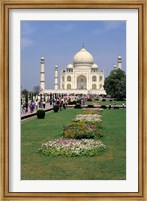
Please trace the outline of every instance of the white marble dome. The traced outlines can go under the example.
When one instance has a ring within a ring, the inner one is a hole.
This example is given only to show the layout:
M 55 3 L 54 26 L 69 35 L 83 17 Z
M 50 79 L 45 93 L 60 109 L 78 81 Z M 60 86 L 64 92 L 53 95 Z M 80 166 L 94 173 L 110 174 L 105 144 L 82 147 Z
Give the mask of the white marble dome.
M 83 48 L 77 53 L 76 53 L 73 59 L 73 64 L 93 64 L 93 56 L 84 48 Z
M 72 64 L 68 64 L 67 67 L 68 68 L 73 68 L 73 65 Z
M 92 68 L 98 68 L 98 65 L 94 63 L 92 66 Z

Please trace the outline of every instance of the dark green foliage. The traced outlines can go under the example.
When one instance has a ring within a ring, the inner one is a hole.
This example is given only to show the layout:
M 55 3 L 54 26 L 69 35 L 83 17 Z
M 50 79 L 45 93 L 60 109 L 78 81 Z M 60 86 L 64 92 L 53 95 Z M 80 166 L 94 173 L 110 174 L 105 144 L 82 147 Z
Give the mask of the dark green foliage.
M 110 95 L 112 97 L 117 99 L 115 100 L 122 100 L 126 98 L 126 77 L 125 72 L 120 69 L 115 70 L 111 71 L 110 75 L 105 79 L 104 89 L 106 90 L 106 93 Z
M 25 94 L 25 101 L 28 105 L 28 94 Z
M 94 105 L 87 105 L 87 108 L 94 108 Z
M 78 103 L 73 107 L 76 109 L 81 109 L 81 107 L 80 103 Z
M 103 109 L 107 109 L 107 106 L 105 105 L 101 105 L 102 110 Z
M 55 111 L 53 112 L 58 112 L 59 110 L 59 105 L 55 104 L 53 110 Z
M 24 89 L 20 92 L 24 95 L 25 95 L 29 93 L 30 92 L 26 89 Z
M 38 109 L 37 114 L 38 119 L 44 119 L 45 117 L 45 111 L 43 110 L 39 110 Z
M 90 102 L 93 100 L 90 98 L 88 99 L 86 100 Z
M 114 109 L 119 109 L 119 107 L 118 106 L 114 106 Z
M 94 137 L 94 133 L 84 133 L 80 134 L 81 133 L 75 135 L 75 139 L 93 139 Z
M 34 86 L 33 90 L 34 94 L 34 95 L 38 95 L 41 89 L 40 86 Z
M 71 101 L 67 104 L 72 105 L 74 105 L 78 102 L 76 101 Z

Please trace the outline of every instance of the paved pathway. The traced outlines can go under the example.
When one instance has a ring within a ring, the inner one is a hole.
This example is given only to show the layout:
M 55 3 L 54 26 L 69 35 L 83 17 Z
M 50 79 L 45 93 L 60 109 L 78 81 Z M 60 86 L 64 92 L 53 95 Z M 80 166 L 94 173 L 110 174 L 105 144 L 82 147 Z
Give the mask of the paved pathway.
M 28 107 L 28 112 L 26 113 L 22 113 L 21 115 L 21 119 L 26 119 L 24 118 L 35 116 L 37 111 L 35 109 L 34 112 L 30 113 L 30 109 Z M 52 109 L 53 107 L 48 103 L 46 103 L 45 111 L 48 111 Z
M 29 108 L 27 113 L 22 113 L 21 116 L 21 120 L 33 117 L 34 116 L 36 116 L 36 111 L 37 113 L 36 109 L 34 112 L 30 113 L 30 109 Z M 50 103 L 46 103 L 45 111 L 49 111 L 52 110 L 53 106 L 50 105 Z M 121 105 L 117 105 L 115 106 L 122 109 L 123 107 Z M 75 106 L 73 105 L 68 105 L 68 108 L 72 108 Z M 95 108 L 100 108 L 101 105 L 95 105 Z M 88 105 L 83 105 L 83 108 L 86 108 L 87 106 Z M 112 104 L 111 109 L 114 109 L 114 107 Z M 107 106 L 108 109 L 109 107 L 109 105 L 105 105 Z M 126 106 L 123 108 L 126 109 Z

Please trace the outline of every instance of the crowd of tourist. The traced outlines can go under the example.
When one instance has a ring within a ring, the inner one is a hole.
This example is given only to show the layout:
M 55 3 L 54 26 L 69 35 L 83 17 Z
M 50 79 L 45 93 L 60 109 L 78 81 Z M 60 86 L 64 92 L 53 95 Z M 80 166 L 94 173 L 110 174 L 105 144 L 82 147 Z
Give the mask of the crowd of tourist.
M 21 113 L 24 114 L 29 112 L 30 113 L 36 112 L 39 109 L 46 109 L 46 104 L 49 107 L 54 107 L 54 105 L 58 105 L 61 112 L 63 110 L 61 109 L 66 109 L 68 104 L 73 101 L 78 101 L 78 104 L 79 102 L 81 106 L 85 104 L 86 101 L 92 101 L 92 98 L 94 97 L 84 96 L 64 96 L 66 97 L 53 98 L 47 101 L 47 104 L 45 100 L 45 98 L 42 102 L 40 99 L 38 99 L 31 101 L 25 102 L 27 101 L 22 101 L 21 108 Z M 108 106 L 109 109 L 114 108 L 114 110 L 116 106 L 116 102 L 111 100 Z M 122 106 L 122 108 L 125 108 L 125 104 L 123 101 Z M 104 99 L 102 99 L 103 102 L 103 100 L 107 101 Z M 95 100 L 97 100 L 96 98 Z
M 37 98 L 35 101 L 25 102 L 26 101 L 22 102 L 21 107 L 21 113 L 24 114 L 28 112 L 32 113 L 37 111 L 39 109 L 46 109 L 46 101 L 39 101 Z M 61 112 L 62 108 L 65 109 L 66 109 L 68 104 L 71 100 L 71 98 L 69 97 L 66 98 L 58 98 L 54 99 L 56 98 L 50 100 L 48 104 L 50 106 L 54 107 L 54 106 L 56 103 L 59 107 Z

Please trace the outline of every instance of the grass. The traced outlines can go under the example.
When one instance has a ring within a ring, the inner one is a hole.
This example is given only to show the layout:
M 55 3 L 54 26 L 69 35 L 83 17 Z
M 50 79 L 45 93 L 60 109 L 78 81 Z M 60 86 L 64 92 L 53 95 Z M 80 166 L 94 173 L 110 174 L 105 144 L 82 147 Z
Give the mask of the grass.
M 122 180 L 126 178 L 126 114 L 126 110 L 104 110 L 102 113 L 102 117 L 103 125 L 102 132 L 104 135 L 101 139 L 106 146 L 108 151 L 100 153 L 98 156 L 92 157 L 75 157 L 71 158 L 63 157 L 51 157 L 40 155 L 37 151 L 41 144 L 51 139 L 59 138 L 63 129 L 63 125 L 67 125 L 76 115 L 82 111 L 79 109 L 68 109 L 61 112 L 56 113 L 52 112 L 48 112 L 45 119 L 34 119 L 22 122 L 22 128 L 21 137 L 22 142 L 21 147 L 21 161 L 21 179 L 24 180 Z
M 92 101 L 87 101 L 86 100 L 85 105 L 89 105 L 93 104 L 98 105 L 109 105 L 110 103 L 110 101 L 98 101 L 94 100 Z M 122 107 L 123 102 L 126 104 L 126 102 L 124 101 L 114 101 L 116 102 L 116 105 L 121 105 Z M 112 107 L 114 103 L 114 102 L 113 100 L 111 103 Z

